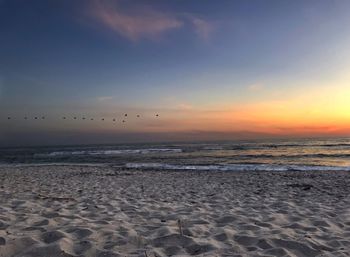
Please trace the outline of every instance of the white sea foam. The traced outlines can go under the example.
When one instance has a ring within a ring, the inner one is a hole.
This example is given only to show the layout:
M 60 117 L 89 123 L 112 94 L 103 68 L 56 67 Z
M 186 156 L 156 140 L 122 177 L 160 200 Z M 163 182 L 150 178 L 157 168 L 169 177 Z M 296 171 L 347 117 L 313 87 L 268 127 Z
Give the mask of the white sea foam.
M 98 167 L 102 167 L 109 166 L 109 164 L 103 163 L 18 163 L 8 164 L 4 163 L 6 164 L 0 164 L 0 167 L 33 167 L 52 166 L 75 166 Z
M 129 169 L 146 169 L 163 170 L 206 171 L 350 171 L 350 166 L 324 166 L 302 165 L 279 165 L 257 164 L 224 164 L 202 165 L 183 165 L 160 163 L 128 163 L 124 165 L 111 165 L 114 167 L 126 168 Z M 0 167 L 19 167 L 62 166 L 77 166 L 98 167 L 102 167 L 109 166 L 112 164 L 106 163 L 20 163 L 18 164 L 0 164 Z
M 167 148 L 149 148 L 145 149 L 131 149 L 109 150 L 95 150 L 73 151 L 56 151 L 49 153 L 41 154 L 37 154 L 34 156 L 39 157 L 50 157 L 69 156 L 80 156 L 87 155 L 91 156 L 98 155 L 119 155 L 138 154 L 142 154 L 163 153 L 181 153 L 183 149 Z
M 224 150 L 224 147 L 223 146 L 213 145 L 211 146 L 207 146 L 203 147 L 203 150 L 213 151 L 220 150 Z
M 191 170 L 214 171 L 350 171 L 350 166 L 323 166 L 301 165 L 279 165 L 257 164 L 228 164 L 206 165 L 178 165 L 174 164 L 154 163 L 128 163 L 124 166 L 127 168 L 134 169 L 153 169 L 176 170 Z

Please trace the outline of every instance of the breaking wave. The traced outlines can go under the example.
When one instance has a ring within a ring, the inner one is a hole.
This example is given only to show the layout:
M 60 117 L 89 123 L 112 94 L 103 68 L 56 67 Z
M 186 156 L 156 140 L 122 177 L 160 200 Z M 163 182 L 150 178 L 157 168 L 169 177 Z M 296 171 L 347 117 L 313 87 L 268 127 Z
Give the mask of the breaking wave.
M 324 166 L 302 165 L 279 165 L 257 164 L 228 164 L 206 165 L 178 165 L 174 164 L 154 163 L 127 163 L 124 167 L 131 169 L 146 169 L 169 170 L 174 170 L 213 171 L 350 171 L 350 166 L 340 167 L 342 166 Z
M 93 150 L 71 151 L 55 151 L 50 153 L 38 154 L 34 155 L 37 157 L 52 157 L 71 156 L 82 156 L 86 155 L 90 156 L 99 155 L 120 155 L 141 154 L 163 153 L 181 153 L 182 149 L 160 148 L 151 148 L 147 149 L 133 149 L 111 150 Z

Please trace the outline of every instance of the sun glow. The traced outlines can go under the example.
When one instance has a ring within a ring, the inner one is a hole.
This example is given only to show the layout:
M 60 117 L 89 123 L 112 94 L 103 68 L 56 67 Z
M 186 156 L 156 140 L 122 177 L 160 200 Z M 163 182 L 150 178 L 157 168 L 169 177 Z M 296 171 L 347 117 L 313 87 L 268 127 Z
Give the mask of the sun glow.
M 293 134 L 303 135 L 322 134 L 343 134 L 350 133 L 350 88 L 345 82 L 334 86 L 324 86 L 314 87 L 296 93 L 292 96 L 283 100 L 257 101 L 252 103 L 233 105 L 225 109 L 207 111 L 204 109 L 197 109 L 172 111 L 168 111 L 166 118 L 161 123 L 162 126 L 157 129 L 159 131 L 171 129 L 177 131 L 196 130 L 205 131 L 228 132 L 247 131 L 254 132 L 269 133 L 278 135 Z

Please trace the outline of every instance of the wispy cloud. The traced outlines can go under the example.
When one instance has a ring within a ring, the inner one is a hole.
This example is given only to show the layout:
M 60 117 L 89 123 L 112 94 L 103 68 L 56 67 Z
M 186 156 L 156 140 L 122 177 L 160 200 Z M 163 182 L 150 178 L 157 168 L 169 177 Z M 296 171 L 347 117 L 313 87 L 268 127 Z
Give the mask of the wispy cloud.
M 108 101 L 113 99 L 113 97 L 111 96 L 99 96 L 101 97 L 97 97 L 97 99 L 99 102 L 103 102 Z
M 136 41 L 142 38 L 147 38 L 151 39 L 158 38 L 163 33 L 169 30 L 178 29 L 184 25 L 183 21 L 172 15 L 160 12 L 150 8 L 141 7 L 136 10 L 130 10 L 128 11 L 122 10 L 117 1 L 112 2 L 110 1 L 94 0 L 90 13 L 92 16 L 105 26 L 123 36 L 133 41 Z
M 88 13 L 95 20 L 109 29 L 132 41 L 137 41 L 141 39 L 159 39 L 162 34 L 172 30 L 176 30 L 187 26 L 192 27 L 192 29 L 197 36 L 203 39 L 207 40 L 213 30 L 212 24 L 192 14 L 175 13 L 163 12 L 150 6 L 134 5 L 128 6 L 128 8 L 121 4 L 119 0 L 91 0 L 91 4 Z
M 252 84 L 248 86 L 248 90 L 254 92 L 261 91 L 264 87 L 265 86 L 261 83 L 255 83 L 253 84 Z
M 196 34 L 201 38 L 207 40 L 209 39 L 214 27 L 211 23 L 208 22 L 203 19 L 195 17 L 196 16 L 191 16 L 190 20 L 192 23 L 194 27 Z
M 176 108 L 176 109 L 181 110 L 186 110 L 184 111 L 189 110 L 193 110 L 193 106 L 191 104 L 185 103 L 181 103 L 177 105 Z

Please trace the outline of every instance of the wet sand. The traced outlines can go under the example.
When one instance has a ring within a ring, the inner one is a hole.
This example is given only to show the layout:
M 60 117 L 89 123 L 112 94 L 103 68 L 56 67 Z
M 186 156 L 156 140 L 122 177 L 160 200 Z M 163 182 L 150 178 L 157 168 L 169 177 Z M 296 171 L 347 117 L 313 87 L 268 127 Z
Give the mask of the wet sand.
M 23 257 L 90 256 L 203 256 L 350 256 L 350 172 L 223 172 L 128 170 L 116 167 L 62 166 L 0 167 L 0 257 L 19 256 Z

